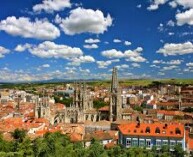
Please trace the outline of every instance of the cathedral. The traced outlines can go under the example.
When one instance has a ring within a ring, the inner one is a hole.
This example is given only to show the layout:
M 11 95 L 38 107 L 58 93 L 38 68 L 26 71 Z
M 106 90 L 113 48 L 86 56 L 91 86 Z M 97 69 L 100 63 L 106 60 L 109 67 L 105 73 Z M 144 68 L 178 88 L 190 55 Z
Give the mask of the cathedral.
M 57 108 L 53 103 L 52 106 L 49 102 L 49 97 L 37 98 L 35 105 L 34 112 L 35 110 L 35 118 L 45 118 L 49 120 L 51 124 L 62 123 L 83 123 L 86 121 L 90 121 L 95 122 L 100 120 L 101 119 L 100 114 L 93 106 L 93 97 L 84 82 L 80 82 L 78 83 L 74 83 L 74 87 L 73 102 L 69 107 L 66 107 L 58 109 Z M 112 80 L 110 89 L 109 98 L 110 102 L 109 107 L 107 114 L 108 119 L 105 120 L 115 121 L 121 119 L 122 119 L 122 104 L 121 93 L 121 89 L 119 86 L 117 73 L 117 69 L 115 66 L 113 69 L 112 76 Z

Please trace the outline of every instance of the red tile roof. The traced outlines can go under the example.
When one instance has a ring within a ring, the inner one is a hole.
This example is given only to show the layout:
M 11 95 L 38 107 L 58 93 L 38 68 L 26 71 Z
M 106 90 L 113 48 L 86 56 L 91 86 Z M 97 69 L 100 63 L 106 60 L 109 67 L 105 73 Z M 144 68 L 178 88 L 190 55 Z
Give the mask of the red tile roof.
M 142 123 L 138 125 L 137 122 L 132 122 L 128 124 L 123 124 L 119 126 L 118 127 L 121 133 L 125 135 L 140 136 L 151 136 L 166 137 L 183 138 L 184 134 L 184 125 L 179 123 L 177 124 L 169 123 L 150 123 L 152 124 L 146 123 Z M 180 133 L 181 134 L 176 134 L 176 129 L 179 129 Z M 156 133 L 156 129 L 159 128 L 160 132 L 161 133 Z M 148 130 L 147 128 L 151 129 L 150 130 L 150 132 L 146 130 Z

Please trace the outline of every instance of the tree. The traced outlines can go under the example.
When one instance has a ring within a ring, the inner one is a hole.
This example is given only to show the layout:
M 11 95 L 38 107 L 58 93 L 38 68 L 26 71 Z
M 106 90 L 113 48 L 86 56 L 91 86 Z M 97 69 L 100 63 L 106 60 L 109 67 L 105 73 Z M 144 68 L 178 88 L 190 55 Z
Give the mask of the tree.
M 23 141 L 26 136 L 26 131 L 22 129 L 23 130 L 18 129 L 14 130 L 14 132 L 12 133 L 12 137 L 17 141 L 19 142 L 23 142 Z
M 94 100 L 93 104 L 94 108 L 100 109 L 99 108 L 109 105 L 108 104 L 101 100 Z
M 90 145 L 88 152 L 88 157 L 107 157 L 108 156 L 107 153 L 103 147 L 99 142 L 100 141 L 98 141 L 94 139 L 93 139 L 91 143 L 91 147 Z
M 177 157 L 184 157 L 186 153 L 185 152 L 182 148 L 181 145 L 175 145 L 174 150 L 174 156 Z

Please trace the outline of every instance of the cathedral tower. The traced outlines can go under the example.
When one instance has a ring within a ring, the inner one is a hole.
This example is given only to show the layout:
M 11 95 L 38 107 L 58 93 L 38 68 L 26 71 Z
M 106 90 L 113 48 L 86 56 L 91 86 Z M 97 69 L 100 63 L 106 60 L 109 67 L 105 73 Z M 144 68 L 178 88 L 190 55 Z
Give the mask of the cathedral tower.
M 121 94 L 121 89 L 119 87 L 117 72 L 117 68 L 115 66 L 113 69 L 112 75 L 112 79 L 110 93 L 110 106 L 109 119 L 110 121 L 114 121 L 120 119 L 121 119 L 121 111 L 122 107 Z

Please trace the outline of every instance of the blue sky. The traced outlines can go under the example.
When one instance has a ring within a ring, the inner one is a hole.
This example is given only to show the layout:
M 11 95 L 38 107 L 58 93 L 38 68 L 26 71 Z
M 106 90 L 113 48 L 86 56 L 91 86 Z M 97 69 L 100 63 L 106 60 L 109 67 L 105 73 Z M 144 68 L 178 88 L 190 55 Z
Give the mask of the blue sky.
M 1 12 L 0 17 L 0 81 L 8 82 L 17 81 L 31 81 L 57 79 L 89 79 L 93 78 L 100 79 L 110 79 L 112 67 L 117 66 L 120 78 L 193 78 L 193 62 L 192 58 L 193 50 L 193 1 L 189 0 L 124 0 L 120 1 L 116 0 L 38 0 L 8 0 L 1 2 L 0 8 Z

